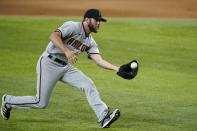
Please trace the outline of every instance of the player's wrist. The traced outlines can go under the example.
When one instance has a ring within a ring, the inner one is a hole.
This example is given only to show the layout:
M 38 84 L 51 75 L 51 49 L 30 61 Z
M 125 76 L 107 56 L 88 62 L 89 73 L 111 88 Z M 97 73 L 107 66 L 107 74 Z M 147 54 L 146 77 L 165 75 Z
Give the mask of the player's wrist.
M 114 69 L 117 73 L 119 71 L 119 67 L 116 67 L 115 65 Z

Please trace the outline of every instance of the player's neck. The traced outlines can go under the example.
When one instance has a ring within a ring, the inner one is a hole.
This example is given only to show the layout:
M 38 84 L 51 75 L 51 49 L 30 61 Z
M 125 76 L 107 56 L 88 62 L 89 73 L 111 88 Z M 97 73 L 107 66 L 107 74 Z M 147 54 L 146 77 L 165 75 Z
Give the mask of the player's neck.
M 90 31 L 88 25 L 84 20 L 82 23 L 82 24 L 86 37 L 88 37 L 91 32 Z

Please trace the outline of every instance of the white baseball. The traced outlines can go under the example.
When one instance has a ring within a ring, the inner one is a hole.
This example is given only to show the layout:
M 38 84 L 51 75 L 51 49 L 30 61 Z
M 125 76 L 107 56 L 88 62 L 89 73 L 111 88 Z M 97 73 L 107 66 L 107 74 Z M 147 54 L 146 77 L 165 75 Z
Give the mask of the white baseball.
M 130 65 L 130 66 L 132 69 L 137 68 L 137 63 L 136 62 L 132 62 Z

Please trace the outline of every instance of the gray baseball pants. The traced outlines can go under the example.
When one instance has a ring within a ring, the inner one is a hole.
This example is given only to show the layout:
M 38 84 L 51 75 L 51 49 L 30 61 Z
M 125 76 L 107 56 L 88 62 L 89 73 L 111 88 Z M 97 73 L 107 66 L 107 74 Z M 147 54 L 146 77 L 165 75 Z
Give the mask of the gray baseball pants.
M 96 88 L 92 80 L 84 74 L 81 71 L 69 64 L 65 66 L 62 65 L 49 58 L 47 53 L 43 53 L 43 54 L 38 61 L 37 66 L 37 92 L 36 96 L 15 96 L 7 95 L 5 101 L 8 106 L 16 108 L 46 108 L 48 104 L 50 97 L 50 96 L 55 85 L 58 81 L 62 81 L 63 83 L 67 83 L 72 86 L 77 88 L 84 92 L 90 105 L 94 111 L 98 119 L 98 121 L 100 121 L 104 118 L 108 111 L 108 107 L 106 105 L 101 99 L 99 93 Z

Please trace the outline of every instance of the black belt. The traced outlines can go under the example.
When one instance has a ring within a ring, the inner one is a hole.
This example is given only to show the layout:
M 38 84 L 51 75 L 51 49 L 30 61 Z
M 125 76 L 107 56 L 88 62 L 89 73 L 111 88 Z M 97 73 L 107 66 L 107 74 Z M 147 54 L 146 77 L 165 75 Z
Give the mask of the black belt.
M 48 57 L 56 62 L 65 66 L 66 65 L 68 64 L 66 62 L 59 59 L 51 55 L 48 55 Z

